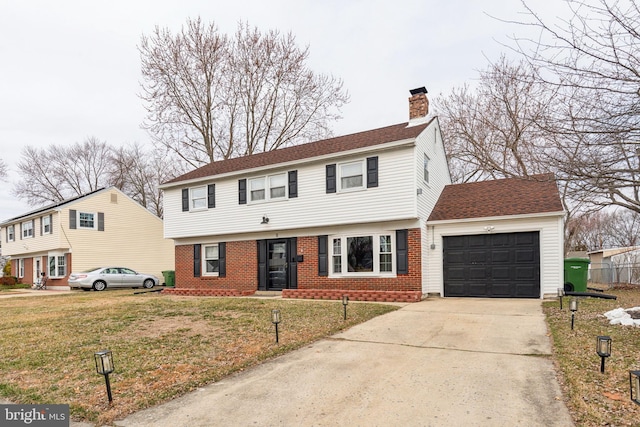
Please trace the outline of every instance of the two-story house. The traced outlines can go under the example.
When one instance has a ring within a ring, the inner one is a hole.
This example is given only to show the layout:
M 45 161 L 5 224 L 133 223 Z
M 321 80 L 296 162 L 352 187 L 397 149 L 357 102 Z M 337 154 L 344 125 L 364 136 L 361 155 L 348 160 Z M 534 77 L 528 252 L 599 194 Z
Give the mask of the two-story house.
M 47 287 L 51 289 L 68 289 L 67 278 L 72 271 L 81 271 L 102 266 L 112 265 L 127 267 L 146 273 L 162 276 L 162 271 L 174 269 L 173 242 L 163 238 L 162 220 L 140 205 L 115 187 L 111 187 L 40 208 L 0 223 L 0 237 L 3 243 L 3 254 L 11 257 L 12 274 L 22 283 L 32 283 L 44 272 L 48 278 Z
M 426 289 L 427 253 L 430 244 L 425 224 L 444 186 L 451 183 L 438 120 L 428 114 L 428 101 L 424 87 L 411 91 L 409 102 L 409 122 L 258 154 L 211 163 L 163 184 L 164 196 L 164 236 L 175 241 L 176 287 L 165 292 L 186 295 L 249 295 L 257 291 L 281 290 L 285 297 L 316 298 L 340 298 L 345 294 L 358 300 L 419 301 Z

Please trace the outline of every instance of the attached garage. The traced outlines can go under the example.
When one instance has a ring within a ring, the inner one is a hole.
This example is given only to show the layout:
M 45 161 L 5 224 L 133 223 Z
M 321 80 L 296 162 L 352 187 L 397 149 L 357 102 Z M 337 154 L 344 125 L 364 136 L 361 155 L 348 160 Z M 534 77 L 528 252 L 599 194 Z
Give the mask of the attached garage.
M 427 277 L 423 293 L 451 297 L 520 298 L 542 298 L 546 295 L 556 295 L 563 282 L 564 213 L 555 179 L 552 173 L 524 178 L 514 178 L 446 186 L 427 221 L 425 234 L 430 250 L 425 260 Z
M 443 236 L 443 261 L 444 297 L 451 296 L 525 298 L 538 298 L 540 294 L 540 256 L 539 231 L 530 232 L 449 236 Z

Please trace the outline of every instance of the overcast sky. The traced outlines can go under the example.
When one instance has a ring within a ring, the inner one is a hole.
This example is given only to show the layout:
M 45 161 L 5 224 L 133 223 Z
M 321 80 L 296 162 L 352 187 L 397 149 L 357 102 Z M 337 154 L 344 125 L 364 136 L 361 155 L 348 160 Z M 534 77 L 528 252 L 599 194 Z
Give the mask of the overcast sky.
M 342 109 L 343 119 L 334 125 L 334 134 L 342 135 L 408 121 L 409 89 L 425 86 L 432 98 L 476 79 L 478 70 L 507 50 L 499 43 L 509 43 L 509 36 L 525 29 L 490 18 L 519 19 L 524 11 L 520 0 L 425 0 L 363 1 L 341 0 L 320 1 L 290 0 L 223 1 L 211 0 L 113 0 L 106 2 L 79 0 L 0 0 L 0 155 L 10 169 L 9 182 L 0 184 L 0 222 L 34 209 L 9 194 L 12 183 L 19 178 L 16 172 L 21 150 L 28 145 L 42 147 L 52 144 L 72 144 L 93 136 L 117 146 L 133 142 L 149 144 L 149 137 L 140 127 L 145 112 L 138 96 L 141 77 L 138 45 L 142 34 L 150 34 L 156 25 L 178 31 L 187 18 L 200 16 L 205 22 L 214 21 L 222 32 L 233 33 L 240 20 L 264 30 L 275 29 L 294 34 L 300 46 L 310 45 L 310 68 L 342 78 L 352 101 Z M 553 12 L 559 0 L 536 0 L 531 2 L 537 10 Z

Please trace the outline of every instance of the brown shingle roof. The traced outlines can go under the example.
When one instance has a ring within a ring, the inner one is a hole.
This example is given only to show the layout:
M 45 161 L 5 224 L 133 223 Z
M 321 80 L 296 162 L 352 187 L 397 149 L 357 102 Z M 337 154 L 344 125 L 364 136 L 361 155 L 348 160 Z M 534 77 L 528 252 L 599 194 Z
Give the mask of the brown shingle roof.
M 409 127 L 404 123 L 362 132 L 318 141 L 237 158 L 213 162 L 166 182 L 167 184 L 196 179 L 243 170 L 250 169 L 309 158 L 377 145 L 417 137 L 433 119 L 426 123 Z
M 430 221 L 464 219 L 516 215 L 555 212 L 563 212 L 563 207 L 561 201 L 554 174 L 535 175 L 528 178 L 512 178 L 471 183 L 447 185 L 441 194 L 428 220 Z

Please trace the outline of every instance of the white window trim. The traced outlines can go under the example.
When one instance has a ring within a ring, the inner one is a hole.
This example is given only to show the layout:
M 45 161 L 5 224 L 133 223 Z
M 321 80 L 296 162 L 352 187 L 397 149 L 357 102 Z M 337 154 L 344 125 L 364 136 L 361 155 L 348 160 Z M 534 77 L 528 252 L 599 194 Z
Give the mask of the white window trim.
M 43 216 L 41 220 L 42 222 L 42 234 L 45 235 L 52 234 L 52 216 L 50 215 L 45 215 L 47 216 Z M 45 219 L 49 220 L 49 225 L 48 223 L 49 229 L 47 232 L 46 228 L 46 224 L 44 223 Z
M 431 160 L 427 154 L 425 152 L 423 159 L 423 181 L 428 184 L 429 184 L 430 173 L 429 168 L 429 164 Z
M 286 200 L 288 200 L 288 176 L 287 172 L 282 172 L 284 173 L 279 173 L 255 177 L 249 178 L 247 180 L 247 200 L 248 204 L 256 204 Z M 284 186 L 285 192 L 284 196 L 271 198 L 271 179 L 278 176 L 284 176 Z M 262 180 L 265 195 L 264 199 L 256 200 L 252 200 L 252 192 L 251 185 L 252 181 L 256 181 L 258 180 Z
M 24 278 L 25 272 L 25 260 L 24 258 L 20 258 L 19 260 L 18 258 L 18 278 Z
M 44 271 L 46 271 L 48 277 L 53 278 L 61 278 L 65 277 L 68 273 L 67 269 L 68 267 L 66 261 L 66 254 L 61 252 L 48 252 L 46 262 L 46 267 Z M 58 257 L 64 257 L 65 263 L 64 268 L 65 266 L 64 275 L 62 276 L 58 275 L 59 265 L 58 261 L 59 261 Z M 50 266 L 50 260 L 51 256 L 55 258 L 55 275 L 51 275 Z
M 34 222 L 32 220 L 21 223 L 22 240 L 23 239 L 35 238 L 33 237 L 35 236 L 34 229 Z M 24 226 L 27 224 L 30 226 L 31 234 L 29 235 L 25 235 L 25 232 L 29 229 Z
M 215 243 L 211 243 L 209 244 L 203 244 L 201 250 L 202 251 L 201 256 L 201 275 L 211 277 L 218 277 L 220 272 L 207 272 L 206 266 L 207 262 L 206 253 L 206 247 L 218 247 L 218 262 L 220 262 L 219 244 Z M 218 268 L 220 268 L 220 263 Z
M 337 191 L 341 193 L 346 192 L 350 192 L 366 190 L 366 159 L 361 159 L 363 160 L 350 161 L 337 164 L 337 169 L 336 173 L 337 177 Z M 360 168 L 362 180 L 362 185 L 358 187 L 342 188 L 342 167 L 360 163 Z
M 77 229 L 96 230 L 97 230 L 98 226 L 98 216 L 97 212 L 79 211 L 76 212 L 77 218 Z M 81 214 L 89 214 L 93 215 L 93 226 L 89 227 L 81 225 L 81 220 L 80 218 Z
M 208 200 L 207 185 L 203 186 L 193 187 L 189 188 L 189 211 L 193 212 L 196 211 L 200 211 L 207 210 L 208 206 Z M 194 190 L 203 190 L 204 197 L 194 198 Z M 194 207 L 194 200 L 203 200 L 204 202 L 202 207 Z
M 7 241 L 10 242 L 14 242 L 15 240 L 15 225 L 9 225 L 11 226 L 7 226 L 7 231 L 6 229 L 7 237 Z M 11 233 L 9 233 L 9 230 L 11 230 Z
M 395 232 L 356 232 L 354 233 L 328 236 L 329 256 L 329 277 L 396 277 L 396 256 L 397 252 L 395 236 Z M 347 239 L 353 237 L 363 237 L 365 236 L 371 236 L 373 240 L 373 264 L 374 268 L 372 272 L 348 272 L 348 256 Z M 390 236 L 392 249 L 391 254 L 392 270 L 389 272 L 380 272 L 380 236 Z M 341 239 L 341 263 L 342 271 L 338 273 L 333 272 L 333 261 L 334 253 L 333 240 L 337 238 Z

